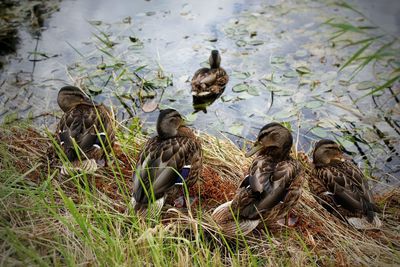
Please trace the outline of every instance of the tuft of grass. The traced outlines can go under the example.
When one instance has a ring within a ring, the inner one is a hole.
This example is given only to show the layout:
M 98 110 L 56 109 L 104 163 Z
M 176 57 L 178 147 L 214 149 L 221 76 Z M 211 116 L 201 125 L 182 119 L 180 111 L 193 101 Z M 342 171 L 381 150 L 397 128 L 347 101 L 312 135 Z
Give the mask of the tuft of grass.
M 168 266 L 261 265 L 365 265 L 400 264 L 397 223 L 399 219 L 400 196 L 396 190 L 381 201 L 385 209 L 383 216 L 384 228 L 380 231 L 360 232 L 350 228 L 324 210 L 305 189 L 295 213 L 301 218 L 297 228 L 285 228 L 278 226 L 262 225 L 249 236 L 224 237 L 210 217 L 214 207 L 230 198 L 251 161 L 244 157 L 244 152 L 227 139 L 220 140 L 206 134 L 200 134 L 204 149 L 205 166 L 199 187 L 187 189 L 200 195 L 201 203 L 198 207 L 187 210 L 171 209 L 163 212 L 161 219 L 155 222 L 142 222 L 130 206 L 131 180 L 138 154 L 146 139 L 140 132 L 140 124 L 134 123 L 129 129 L 122 129 L 117 135 L 119 140 L 110 154 L 110 164 L 93 175 L 74 174 L 68 177 L 61 177 L 57 167 L 62 162 L 51 156 L 52 140 L 28 126 L 2 127 L 0 131 L 1 162 L 0 181 L 0 210 L 1 265 L 116 265 L 121 266 L 144 265 Z M 299 156 L 307 165 L 307 156 L 301 152 Z

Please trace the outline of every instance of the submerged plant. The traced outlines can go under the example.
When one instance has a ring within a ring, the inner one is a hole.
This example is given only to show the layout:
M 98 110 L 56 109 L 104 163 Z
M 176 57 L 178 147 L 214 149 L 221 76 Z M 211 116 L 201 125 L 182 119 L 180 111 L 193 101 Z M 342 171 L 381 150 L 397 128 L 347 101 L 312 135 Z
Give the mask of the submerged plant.
M 338 2 L 334 4 L 349 10 L 362 17 L 354 22 L 339 20 L 332 18 L 323 23 L 336 30 L 332 34 L 331 41 L 338 43 L 343 43 L 343 48 L 347 49 L 351 49 L 355 51 L 345 62 L 339 69 L 341 71 L 354 65 L 350 78 L 351 80 L 359 73 L 367 67 L 371 65 L 376 85 L 366 94 L 355 100 L 356 102 L 364 97 L 375 94 L 383 90 L 390 88 L 400 80 L 400 62 L 398 56 L 400 53 L 400 41 L 399 37 L 389 34 L 377 26 L 373 25 L 371 21 L 362 13 L 349 4 L 344 2 Z M 377 74 L 383 71 L 387 73 L 383 78 Z M 368 24 L 364 25 L 365 20 Z

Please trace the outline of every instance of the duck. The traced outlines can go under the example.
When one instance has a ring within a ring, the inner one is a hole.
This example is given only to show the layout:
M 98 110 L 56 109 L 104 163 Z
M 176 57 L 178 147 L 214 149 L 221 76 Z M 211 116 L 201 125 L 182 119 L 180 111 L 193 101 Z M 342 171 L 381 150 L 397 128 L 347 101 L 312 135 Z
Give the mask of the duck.
M 209 58 L 209 62 L 210 68 L 202 68 L 196 71 L 191 81 L 192 95 L 194 98 L 199 97 L 209 97 L 213 95 L 217 95 L 218 96 L 222 94 L 229 80 L 229 76 L 224 69 L 220 67 L 221 59 L 220 54 L 218 50 L 212 50 Z
M 245 156 L 249 157 L 256 154 L 250 166 L 249 173 L 240 184 L 238 189 L 233 199 L 217 207 L 212 214 L 212 217 L 223 233 L 234 236 L 239 233 L 246 235 L 256 228 L 261 221 L 267 224 L 275 223 L 288 214 L 291 209 L 296 205 L 302 193 L 303 175 L 303 169 L 301 163 L 292 157 L 290 153 L 293 142 L 292 135 L 288 129 L 281 124 L 276 122 L 272 122 L 264 126 L 260 131 L 253 147 Z
M 142 150 L 139 157 L 133 177 L 133 188 L 132 205 L 137 212 L 140 218 L 147 218 L 154 219 L 158 217 L 168 195 L 176 185 L 181 185 L 186 184 L 187 188 L 193 186 L 197 181 L 201 174 L 202 168 L 202 152 L 201 143 L 192 129 L 186 126 L 183 118 L 179 112 L 173 109 L 165 109 L 160 111 L 156 125 L 157 135 L 149 139 Z
M 379 228 L 383 225 L 377 214 L 381 209 L 375 204 L 365 176 L 361 170 L 348 156 L 345 156 L 340 147 L 336 142 L 328 139 L 323 139 L 317 142 L 313 150 L 313 167 L 312 174 L 309 178 L 309 182 L 310 190 L 316 199 L 324 208 L 339 218 L 347 222 L 356 229 L 370 229 Z
M 80 88 L 73 86 L 64 86 L 59 90 L 57 100 L 59 106 L 64 113 L 57 125 L 56 134 L 56 140 L 66 158 L 73 165 L 64 164 L 61 168 L 61 174 L 66 175 L 70 170 L 79 171 L 84 171 L 89 173 L 97 171 L 98 163 L 104 162 L 105 157 L 105 153 L 110 151 L 115 140 L 115 128 L 113 114 L 110 108 L 101 103 L 101 104 L 92 101 Z

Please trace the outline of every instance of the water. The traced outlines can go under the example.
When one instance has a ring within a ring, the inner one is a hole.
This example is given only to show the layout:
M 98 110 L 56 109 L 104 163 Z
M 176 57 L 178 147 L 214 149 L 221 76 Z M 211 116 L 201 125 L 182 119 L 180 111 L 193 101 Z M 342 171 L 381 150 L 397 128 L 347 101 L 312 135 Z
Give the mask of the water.
M 21 41 L 16 55 L 10 56 L 1 76 L 0 102 L 5 104 L 0 111 L 0 119 L 7 120 L 16 115 L 20 117 L 35 116 L 34 123 L 52 128 L 60 113 L 55 100 L 59 88 L 66 84 L 81 84 L 89 88 L 101 88 L 103 92 L 94 98 L 115 106 L 119 120 L 129 124 L 132 116 L 140 117 L 146 131 L 154 133 L 154 125 L 158 112 L 144 113 L 141 108 L 143 102 L 136 94 L 138 86 L 129 79 L 136 80 L 132 73 L 139 66 L 147 66 L 138 73 L 143 77 L 156 83 L 166 84 L 166 79 L 161 80 L 156 77 L 161 72 L 172 80 L 173 86 L 155 90 L 156 98 L 148 101 L 160 101 L 160 108 L 172 107 L 184 114 L 199 130 L 220 136 L 224 135 L 241 145 L 245 139 L 253 140 L 263 125 L 273 120 L 289 122 L 295 135 L 299 134 L 299 149 L 309 152 L 312 144 L 320 138 L 333 138 L 341 142 L 349 153 L 353 154 L 356 162 L 367 167 L 384 182 L 398 183 L 400 170 L 399 143 L 400 121 L 396 99 L 387 89 L 381 96 L 364 98 L 355 105 L 352 101 L 368 92 L 361 89 L 370 87 L 371 76 L 387 72 L 387 66 L 368 67 L 348 83 L 352 68 L 339 72 L 338 64 L 343 64 L 355 49 L 342 49 L 343 43 L 328 41 L 334 30 L 320 24 L 333 17 L 362 22 L 359 15 L 350 10 L 316 1 L 217 1 L 98 1 L 85 1 L 63 1 L 59 3 L 59 11 L 54 13 L 45 22 L 45 27 L 37 40 L 29 27 L 20 27 L 19 34 Z M 193 111 L 189 80 L 194 72 L 205 64 L 211 49 L 219 49 L 222 56 L 222 65 L 230 75 L 230 81 L 223 95 L 207 108 L 207 113 Z M 390 38 L 400 34 L 400 23 L 397 15 L 400 8 L 395 1 L 374 2 L 354 1 L 354 5 L 362 12 Z M 108 49 L 94 34 L 105 40 L 103 33 L 116 45 Z M 32 51 L 42 52 L 46 55 L 36 55 L 41 61 L 32 62 Z M 104 63 L 108 67 L 104 70 L 95 68 Z M 398 94 L 399 84 L 391 89 Z M 133 43 L 129 37 L 139 39 Z M 122 62 L 124 67 L 114 66 Z M 301 76 L 299 72 L 311 72 Z

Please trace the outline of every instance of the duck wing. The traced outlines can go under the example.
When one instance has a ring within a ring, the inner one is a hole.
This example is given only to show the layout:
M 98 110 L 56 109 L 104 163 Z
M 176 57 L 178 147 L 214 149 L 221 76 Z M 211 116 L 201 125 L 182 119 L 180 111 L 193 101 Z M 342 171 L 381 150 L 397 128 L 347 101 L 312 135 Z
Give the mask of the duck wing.
M 299 174 L 299 164 L 297 164 L 293 161 L 284 161 L 277 163 L 272 162 L 268 160 L 257 160 L 256 158 L 250 170 L 250 175 L 244 179 L 239 190 L 232 203 L 235 208 L 237 207 L 240 211 L 241 216 L 248 218 L 256 218 L 259 213 L 267 212 L 277 205 L 279 202 L 283 202 L 288 194 L 291 183 Z
M 93 156 L 89 154 L 95 150 L 102 152 L 102 142 L 107 148 L 109 145 L 106 137 L 107 133 L 112 143 L 115 135 L 111 122 L 109 111 L 105 106 L 101 105 L 96 107 L 87 105 L 79 105 L 64 114 L 58 125 L 57 134 L 58 139 L 67 157 L 71 161 L 76 160 L 77 157 L 73 139 L 76 143 L 85 154 L 90 158 Z
M 342 170 L 345 174 L 350 179 L 356 184 L 359 186 L 362 192 L 364 198 L 368 200 L 370 203 L 374 203 L 374 202 L 371 190 L 370 190 L 366 179 L 364 174 L 362 172 L 353 162 L 347 161 L 341 164 L 343 164 L 344 168 L 342 168 Z M 374 205 L 374 209 L 378 209 L 376 211 L 380 209 Z
M 133 196 L 137 202 L 143 204 L 148 203 L 148 199 L 153 197 L 156 199 L 160 198 L 175 184 L 176 179 L 184 165 L 191 163 L 187 155 L 189 155 L 195 145 L 192 139 L 185 137 L 176 137 L 162 140 L 158 137 L 155 137 L 149 140 L 140 156 L 133 179 L 134 181 Z
M 293 160 L 285 160 L 287 161 L 282 161 L 277 164 L 270 178 L 264 184 L 264 188 L 262 200 L 259 203 L 257 208 L 261 211 L 268 211 L 281 202 L 285 202 L 288 206 L 292 206 L 296 202 L 300 196 L 299 192 L 302 192 L 297 188 L 291 188 L 291 186 L 296 177 L 300 176 L 301 169 L 300 164 Z
M 324 178 L 320 178 L 323 174 L 319 171 L 315 169 L 314 169 L 312 173 L 309 177 L 309 186 L 311 191 L 318 203 L 322 205 L 324 208 L 330 212 L 334 212 L 336 207 L 337 207 L 337 203 L 336 203 L 332 192 L 330 192 L 324 182 Z
M 192 86 L 199 86 L 201 83 L 203 79 L 207 77 L 210 70 L 209 68 L 202 68 L 198 70 L 197 70 L 194 75 L 191 81 Z
M 216 76 L 217 77 L 216 80 L 215 84 L 224 88 L 226 88 L 225 87 L 229 80 L 229 77 L 226 72 L 223 68 L 219 68 L 217 71 Z
M 192 86 L 192 91 L 201 92 L 206 90 L 210 90 L 214 93 L 218 93 L 224 89 L 229 79 L 229 78 L 225 70 L 221 68 L 213 69 L 204 68 L 197 71 L 193 77 L 191 82 Z
M 355 165 L 349 162 L 348 162 L 324 168 L 320 170 L 320 175 L 327 187 L 329 191 L 333 196 L 337 204 L 356 214 L 361 212 L 367 216 L 368 221 L 372 221 L 374 216 L 374 212 L 372 212 L 378 208 L 372 203 L 372 197 L 362 173 Z

